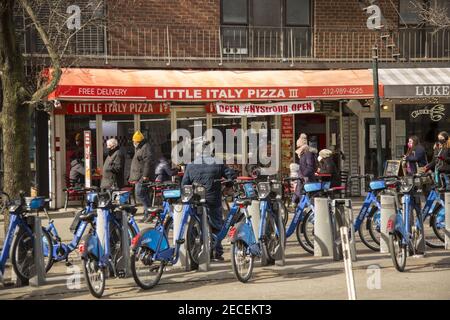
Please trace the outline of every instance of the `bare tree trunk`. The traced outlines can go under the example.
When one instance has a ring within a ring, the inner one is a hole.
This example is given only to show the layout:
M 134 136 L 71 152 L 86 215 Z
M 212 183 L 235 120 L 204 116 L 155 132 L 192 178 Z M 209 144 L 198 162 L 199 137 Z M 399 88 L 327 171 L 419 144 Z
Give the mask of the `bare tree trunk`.
M 17 199 L 20 190 L 26 191 L 27 195 L 30 191 L 30 178 L 31 174 L 30 163 L 30 129 L 31 125 L 29 105 L 25 103 L 30 97 L 25 88 L 25 82 L 22 57 L 16 37 L 13 19 L 13 12 L 14 0 L 5 0 L 0 6 L 0 64 L 1 78 L 3 90 L 3 107 L 1 115 L 3 141 L 4 181 L 4 191 L 8 193 L 12 199 Z M 7 228 L 9 217 L 5 216 L 5 228 Z

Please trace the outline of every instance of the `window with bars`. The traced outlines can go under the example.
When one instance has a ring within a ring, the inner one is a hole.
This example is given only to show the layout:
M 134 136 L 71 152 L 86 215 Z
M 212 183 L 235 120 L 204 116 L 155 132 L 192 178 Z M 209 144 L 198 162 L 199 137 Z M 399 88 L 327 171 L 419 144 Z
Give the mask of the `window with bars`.
M 94 55 L 103 54 L 105 50 L 105 44 L 106 34 L 105 30 L 106 7 L 103 0 L 78 0 L 74 2 L 64 1 L 58 2 L 57 8 L 54 1 L 49 0 L 45 1 L 41 1 L 35 12 L 38 19 L 47 31 L 52 42 L 58 52 L 68 55 Z M 23 9 L 17 5 L 15 12 L 15 16 L 16 30 L 19 34 L 20 44 L 23 52 L 29 54 L 46 54 L 47 52 L 44 44 L 36 29 L 32 25 L 31 20 Z M 81 25 L 81 30 L 71 30 L 64 24 L 70 15 L 66 9 L 71 5 L 76 5 L 80 7 Z
M 221 0 L 222 43 L 224 55 L 244 55 L 256 57 L 290 57 L 309 56 L 311 52 L 311 0 Z

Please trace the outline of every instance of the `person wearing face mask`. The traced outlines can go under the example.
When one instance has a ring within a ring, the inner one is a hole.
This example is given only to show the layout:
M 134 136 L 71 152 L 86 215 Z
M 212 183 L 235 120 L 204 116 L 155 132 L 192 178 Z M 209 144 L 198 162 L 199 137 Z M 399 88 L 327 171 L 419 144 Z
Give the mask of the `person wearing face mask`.
M 154 166 L 151 149 L 149 144 L 143 135 L 140 131 L 136 131 L 132 138 L 135 151 L 131 164 L 129 181 L 135 184 L 135 190 L 137 196 L 143 205 L 144 209 L 144 216 L 141 222 L 146 222 L 150 217 L 148 213 L 148 210 L 151 205 L 151 201 L 149 192 L 149 188 L 144 185 L 146 183 L 154 179 Z
M 438 143 L 435 150 L 433 159 L 426 167 L 427 172 L 428 171 L 433 169 L 438 177 L 441 173 L 450 174 L 450 145 L 449 136 L 447 132 L 443 131 L 438 134 Z
M 108 150 L 108 154 L 104 162 L 101 184 L 101 189 L 118 189 L 122 188 L 123 184 L 124 176 L 124 157 L 119 148 L 117 140 L 113 138 L 108 140 L 106 144 Z
M 406 162 L 406 171 L 408 175 L 413 175 L 419 172 L 418 170 L 423 172 L 423 168 L 427 165 L 427 161 L 426 154 L 424 147 L 421 145 L 417 136 L 411 136 L 408 141 L 407 147 L 408 147 L 406 154 L 403 156 L 403 160 Z

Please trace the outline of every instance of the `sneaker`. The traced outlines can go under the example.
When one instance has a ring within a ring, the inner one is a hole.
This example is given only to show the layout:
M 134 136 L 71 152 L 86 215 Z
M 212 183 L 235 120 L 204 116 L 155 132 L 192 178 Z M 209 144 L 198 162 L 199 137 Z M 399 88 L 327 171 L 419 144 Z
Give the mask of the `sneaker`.
M 224 261 L 224 257 L 221 255 L 214 255 L 212 259 L 212 261 L 217 262 L 222 262 Z

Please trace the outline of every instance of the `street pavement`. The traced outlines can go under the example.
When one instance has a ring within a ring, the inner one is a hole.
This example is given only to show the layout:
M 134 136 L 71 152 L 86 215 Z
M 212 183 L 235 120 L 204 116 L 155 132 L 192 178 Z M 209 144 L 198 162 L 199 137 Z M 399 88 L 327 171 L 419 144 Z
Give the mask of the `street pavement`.
M 108 278 L 103 299 L 226 299 L 347 299 L 347 290 L 343 261 L 334 261 L 329 257 L 318 258 L 306 253 L 298 244 L 294 234 L 287 242 L 285 266 L 267 266 L 261 267 L 259 262 L 256 263 L 252 279 L 246 284 L 241 283 L 235 279 L 231 268 L 228 238 L 224 240 L 225 262 L 211 263 L 211 270 L 207 272 L 194 271 L 186 272 L 177 269 L 162 276 L 160 283 L 153 289 L 146 291 L 140 289 L 135 283 L 132 277 L 124 279 Z M 406 271 L 402 273 L 395 270 L 389 255 L 371 251 L 358 241 L 357 246 L 358 261 L 353 263 L 357 299 L 450 299 L 450 251 L 440 250 L 428 250 L 424 258 L 408 257 Z M 86 286 L 81 269 L 81 260 L 75 251 L 71 256 L 72 267 L 66 267 L 64 263 L 55 264 L 47 275 L 47 284 L 39 288 L 25 287 L 16 288 L 0 286 L 0 299 L 93 299 Z M 72 235 L 68 232 L 72 219 L 70 213 L 68 217 L 63 215 L 54 219 L 64 241 L 70 241 Z M 11 275 L 10 267 L 6 272 L 6 277 Z

